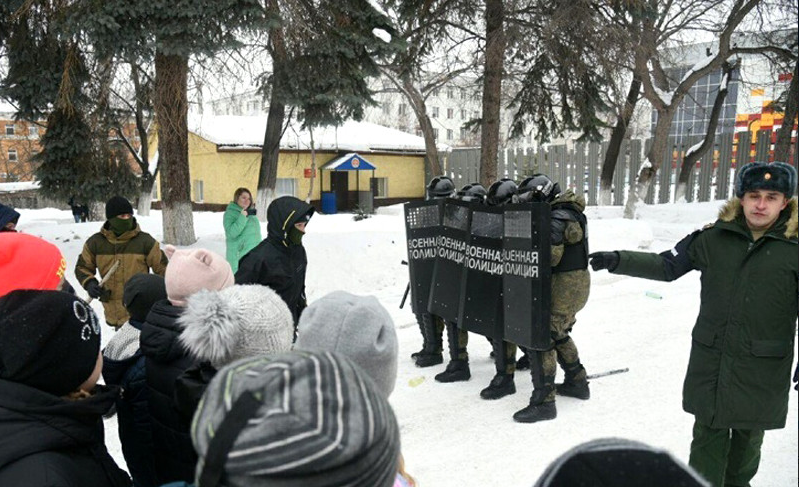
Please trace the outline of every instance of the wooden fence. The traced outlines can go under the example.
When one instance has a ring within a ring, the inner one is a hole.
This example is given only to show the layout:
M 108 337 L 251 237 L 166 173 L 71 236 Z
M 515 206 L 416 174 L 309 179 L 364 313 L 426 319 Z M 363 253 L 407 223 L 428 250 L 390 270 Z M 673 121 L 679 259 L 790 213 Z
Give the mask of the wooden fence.
M 507 177 L 518 181 L 533 173 L 544 173 L 560 183 L 561 188 L 582 189 L 588 205 L 598 205 L 600 172 L 608 142 L 578 143 L 570 146 L 551 144 L 532 150 L 506 150 L 500 153 L 497 177 Z M 746 132 L 720 134 L 715 137 L 714 146 L 697 163 L 691 174 L 686 191 L 686 201 L 707 201 L 729 199 L 733 193 L 733 184 L 739 161 L 773 161 L 774 138 L 771 130 L 761 130 L 756 133 Z M 646 199 L 647 204 L 674 202 L 676 184 L 681 164 L 687 150 L 702 141 L 702 136 L 670 138 L 667 151 L 661 156 L 660 166 Z M 640 140 L 625 140 L 622 145 L 613 179 L 611 205 L 624 205 L 629 187 L 633 187 L 645 156 L 651 146 L 652 139 Z M 479 180 L 480 148 L 454 149 L 448 158 L 446 172 L 452 177 L 457 188 Z M 795 167 L 799 167 L 797 160 L 799 149 L 795 138 L 792 144 L 792 161 Z M 738 156 L 738 147 L 749 147 L 749 153 L 743 157 Z

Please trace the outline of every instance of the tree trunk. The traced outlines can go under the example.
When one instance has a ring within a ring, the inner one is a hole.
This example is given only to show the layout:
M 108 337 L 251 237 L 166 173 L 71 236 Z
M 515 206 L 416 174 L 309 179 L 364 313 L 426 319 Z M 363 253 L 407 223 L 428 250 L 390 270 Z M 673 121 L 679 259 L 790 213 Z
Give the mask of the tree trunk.
M 417 118 L 425 143 L 429 173 L 434 176 L 443 174 L 431 121 L 426 111 L 426 105 L 423 97 L 420 91 L 414 85 L 410 75 L 406 74 L 402 76 L 402 86 L 411 101 L 411 105 Z
M 634 76 L 631 82 L 625 102 L 617 117 L 615 126 L 612 132 L 601 170 L 600 185 L 600 205 L 610 205 L 611 201 L 611 192 L 613 177 L 615 172 L 622 143 L 638 100 L 641 87 L 641 81 L 639 77 Z M 623 188 L 616 188 L 618 192 Z
M 799 62 L 796 63 L 787 96 L 782 125 L 777 133 L 774 153 L 775 161 L 784 162 L 790 164 L 794 163 L 790 160 L 791 138 L 794 123 L 797 119 L 799 99 Z
M 277 100 L 276 91 L 273 87 L 271 97 L 263 146 L 261 156 L 261 165 L 259 174 L 256 201 L 257 207 L 262 209 L 258 213 L 259 221 L 266 222 L 266 210 L 274 197 L 276 183 L 280 144 L 285 114 L 285 104 Z
M 193 225 L 193 219 L 190 195 L 190 179 L 188 157 L 187 98 L 187 85 L 188 59 L 182 56 L 157 53 L 155 57 L 155 108 L 158 125 L 159 155 L 159 163 L 162 167 L 161 174 L 161 182 L 163 209 L 163 228 L 164 242 L 177 245 L 190 245 L 196 241 Z
M 99 202 L 95 201 L 87 203 L 89 211 L 88 216 L 88 221 L 105 221 L 105 202 Z
M 148 174 L 143 174 L 140 181 L 140 191 L 137 206 L 137 214 L 141 216 L 149 216 L 151 207 L 152 197 L 152 190 L 154 183 L 154 178 Z
M 715 99 L 709 118 L 707 131 L 703 140 L 699 146 L 690 148 L 686 154 L 681 165 L 677 186 L 675 192 L 675 202 L 680 202 L 685 200 L 688 182 L 691 176 L 692 171 L 696 164 L 713 145 L 716 129 L 718 125 L 718 120 L 728 91 L 727 87 L 733 66 L 725 62 L 723 65 L 723 72 L 722 79 L 727 81 L 723 84 L 723 88 L 720 88 Z
M 305 201 L 309 205 L 313 194 L 314 184 L 316 177 L 316 159 L 315 143 L 313 135 L 313 127 L 309 127 L 310 140 L 311 144 L 311 175 L 309 183 L 309 189 Z
M 631 219 L 635 217 L 635 213 L 637 206 L 645 200 L 651 185 L 652 180 L 657 172 L 668 142 L 669 129 L 676 109 L 676 105 L 668 105 L 663 109 L 658 111 L 658 118 L 651 148 L 646 155 L 646 159 L 642 165 L 634 188 L 630 188 L 630 192 L 628 196 L 624 211 L 624 218 Z
M 505 53 L 504 10 L 503 0 L 486 0 L 486 40 L 481 135 L 480 183 L 487 188 L 497 179 L 501 98 L 501 88 Z

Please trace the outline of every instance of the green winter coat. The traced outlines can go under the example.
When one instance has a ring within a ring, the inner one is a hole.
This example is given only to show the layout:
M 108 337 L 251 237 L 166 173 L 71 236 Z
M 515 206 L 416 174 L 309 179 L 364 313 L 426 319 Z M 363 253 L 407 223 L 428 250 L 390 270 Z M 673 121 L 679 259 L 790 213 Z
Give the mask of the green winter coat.
M 745 221 L 740 201 L 734 198 L 723 207 L 716 223 L 687 237 L 671 251 L 658 254 L 622 251 L 615 273 L 660 280 L 672 280 L 695 268 L 701 272 L 701 303 L 698 317 L 692 333 L 692 346 L 683 389 L 683 408 L 701 422 L 714 428 L 757 429 L 776 429 L 785 427 L 791 381 L 791 370 L 796 332 L 799 261 L 797 238 L 797 201 L 794 197 L 763 237 L 754 242 Z
M 234 275 L 238 268 L 239 260 L 246 254 L 260 243 L 262 239 L 260 223 L 255 215 L 247 216 L 242 215 L 243 208 L 231 201 L 225 211 L 223 218 L 223 226 L 225 231 L 226 241 L 226 258 L 232 268 Z

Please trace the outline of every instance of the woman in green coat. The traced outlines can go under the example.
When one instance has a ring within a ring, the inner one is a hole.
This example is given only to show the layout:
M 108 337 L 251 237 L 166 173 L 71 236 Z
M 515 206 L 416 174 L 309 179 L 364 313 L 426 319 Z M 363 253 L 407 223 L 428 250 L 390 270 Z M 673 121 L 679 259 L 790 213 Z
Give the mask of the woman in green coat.
M 701 272 L 701 296 L 699 314 L 692 332 L 692 345 L 683 390 L 683 410 L 695 416 L 689 464 L 716 486 L 748 486 L 758 468 L 764 430 L 783 428 L 786 422 L 796 330 L 799 265 L 797 238 L 797 199 L 792 197 L 798 182 L 796 171 L 790 164 L 777 163 L 752 163 L 741 167 L 736 182 L 736 196 L 723 207 L 716 222 L 686 237 L 671 250 L 659 254 L 625 251 L 590 254 L 593 270 L 606 269 L 613 273 L 666 281 L 674 280 L 694 269 Z M 798 381 L 799 368 L 792 379 Z
M 262 241 L 260 223 L 256 216 L 256 211 L 252 204 L 252 197 L 250 191 L 246 188 L 238 188 L 234 194 L 234 200 L 229 203 L 223 218 L 223 223 L 226 239 L 226 259 L 230 264 L 234 273 L 237 271 L 239 260 Z

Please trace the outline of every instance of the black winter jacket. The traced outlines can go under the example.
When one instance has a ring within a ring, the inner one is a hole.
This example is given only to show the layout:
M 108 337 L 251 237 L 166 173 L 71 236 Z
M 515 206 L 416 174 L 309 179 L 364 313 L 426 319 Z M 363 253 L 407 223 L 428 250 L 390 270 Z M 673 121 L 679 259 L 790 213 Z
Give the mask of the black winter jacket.
M 0 486 L 41 487 L 126 487 L 131 485 L 130 479 L 124 471 L 119 468 L 109 454 L 104 443 L 102 415 L 109 410 L 120 391 L 117 387 L 98 386 L 93 397 L 79 400 L 67 400 L 21 384 L 0 379 Z
M 303 246 L 292 244 L 288 239 L 288 233 L 291 227 L 306 215 L 311 216 L 315 210 L 312 206 L 296 198 L 287 196 L 275 199 L 270 205 L 267 212 L 267 238 L 243 257 L 239 263 L 239 268 L 235 276 L 235 284 L 260 284 L 272 288 L 284 301 L 292 313 L 296 327 L 302 310 L 306 307 L 305 286 L 305 278 L 307 263 L 307 256 Z
M 135 487 L 155 487 L 159 485 L 155 476 L 153 452 L 152 428 L 148 407 L 145 366 L 145 358 L 139 349 L 129 356 L 112 358 L 106 349 L 104 353 L 103 377 L 106 384 L 120 386 L 123 392 L 115 402 L 117 414 L 119 435 L 123 454 L 129 471 L 133 479 Z M 140 330 L 142 324 L 129 320 L 129 325 Z M 115 337 L 122 333 L 123 327 Z
M 145 357 L 146 378 L 149 410 L 152 428 L 154 461 L 158 485 L 175 481 L 193 482 L 197 458 L 190 437 L 190 422 L 185 419 L 176 408 L 173 400 L 176 379 L 195 362 L 178 340 L 181 330 L 177 320 L 184 308 L 174 306 L 167 300 L 157 302 L 152 308 L 142 328 L 141 341 L 141 350 Z

